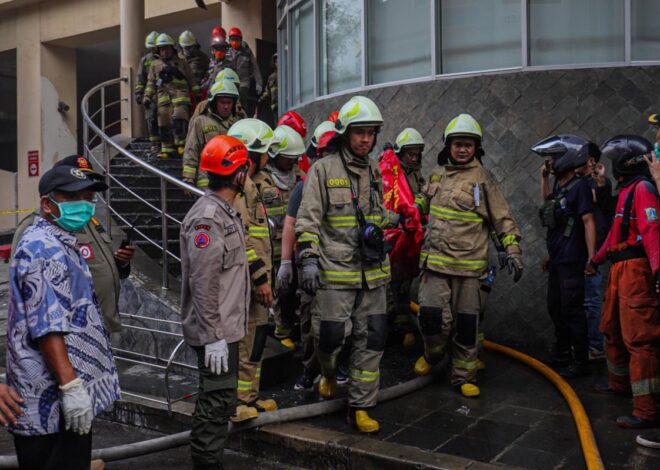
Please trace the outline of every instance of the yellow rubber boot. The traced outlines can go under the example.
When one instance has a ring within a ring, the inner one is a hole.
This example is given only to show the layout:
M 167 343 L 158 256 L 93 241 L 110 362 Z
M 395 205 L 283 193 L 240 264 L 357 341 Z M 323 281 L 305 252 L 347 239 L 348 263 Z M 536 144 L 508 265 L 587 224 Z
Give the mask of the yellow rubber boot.
M 230 417 L 230 420 L 235 423 L 237 423 L 257 418 L 259 414 L 257 409 L 253 407 L 245 405 L 238 405 L 236 409 L 235 415 Z
M 371 418 L 365 410 L 355 410 L 349 412 L 349 422 L 352 422 L 358 430 L 362 433 L 368 434 L 378 432 L 380 428 L 379 426 L 379 422 Z
M 409 348 L 415 345 L 416 339 L 414 333 L 409 332 L 405 334 L 403 340 L 402 344 L 404 348 Z
M 474 397 L 478 397 L 480 394 L 480 390 L 476 385 L 468 383 L 467 383 L 460 385 L 460 391 L 463 396 L 471 398 Z
M 322 398 L 327 399 L 332 399 L 336 394 L 337 384 L 336 377 L 329 379 L 325 377 L 322 377 L 319 383 L 319 394 Z
M 421 356 L 416 362 L 414 368 L 414 372 L 419 376 L 424 376 L 428 375 L 432 368 L 432 365 L 427 362 L 424 356 Z
M 480 359 L 478 359 L 477 362 L 476 366 L 476 370 L 480 371 L 486 369 L 486 366 L 484 362 Z
M 255 407 L 259 412 L 263 411 L 267 412 L 274 411 L 278 409 L 278 406 L 275 400 L 271 399 L 269 399 L 263 400 L 259 399 L 254 402 Z
M 280 342 L 282 345 L 288 349 L 293 350 L 291 351 L 295 350 L 295 344 L 293 340 L 289 338 L 285 338 L 280 341 Z

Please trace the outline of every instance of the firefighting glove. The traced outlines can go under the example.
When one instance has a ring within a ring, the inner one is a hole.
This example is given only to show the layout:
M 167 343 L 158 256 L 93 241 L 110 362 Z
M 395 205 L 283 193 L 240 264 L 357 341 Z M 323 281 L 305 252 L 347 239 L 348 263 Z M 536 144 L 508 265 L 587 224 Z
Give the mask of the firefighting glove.
M 506 251 L 502 250 L 498 250 L 497 253 L 499 265 L 499 269 L 502 270 L 506 268 L 508 264 L 508 259 L 509 257 Z
M 143 95 L 141 94 L 137 94 L 135 98 L 136 101 L 138 105 L 142 105 L 143 101 Z
M 142 103 L 141 104 L 147 109 L 149 109 L 152 103 L 151 99 L 150 99 L 146 97 L 142 99 Z
M 318 265 L 318 258 L 312 257 L 302 259 L 302 286 L 304 291 L 310 295 L 315 295 L 316 291 L 321 285 L 321 277 Z
M 260 96 L 262 94 L 263 90 L 263 89 L 262 85 L 257 84 L 255 87 L 257 89 L 255 89 L 257 96 Z
M 228 346 L 226 340 L 223 339 L 219 341 L 205 345 L 205 366 L 209 368 L 214 375 L 219 375 L 228 372 L 228 361 L 229 355 Z
M 65 429 L 70 430 L 80 435 L 84 435 L 90 433 L 93 417 L 92 399 L 85 388 L 83 381 L 79 378 L 76 378 L 68 383 L 60 386 L 61 398 L 61 404 L 64 415 L 65 423 Z
M 520 248 L 518 244 L 511 244 L 506 249 L 506 265 L 508 269 L 509 274 L 513 274 L 513 278 L 514 282 L 518 282 L 522 276 L 524 267 L 522 261 L 522 253 Z
M 280 267 L 277 273 L 277 276 L 281 289 L 288 290 L 292 283 L 293 279 L 293 266 L 291 260 L 282 260 Z

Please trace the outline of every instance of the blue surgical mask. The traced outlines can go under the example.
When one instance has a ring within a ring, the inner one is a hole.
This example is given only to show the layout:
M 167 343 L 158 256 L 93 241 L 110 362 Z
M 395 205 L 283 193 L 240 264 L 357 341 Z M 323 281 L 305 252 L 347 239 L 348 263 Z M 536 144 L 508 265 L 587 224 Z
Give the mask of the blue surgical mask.
M 86 200 L 72 201 L 58 202 L 51 199 L 52 202 L 58 206 L 60 213 L 60 217 L 54 219 L 57 224 L 65 230 L 71 232 L 75 232 L 83 229 L 95 213 L 95 204 Z

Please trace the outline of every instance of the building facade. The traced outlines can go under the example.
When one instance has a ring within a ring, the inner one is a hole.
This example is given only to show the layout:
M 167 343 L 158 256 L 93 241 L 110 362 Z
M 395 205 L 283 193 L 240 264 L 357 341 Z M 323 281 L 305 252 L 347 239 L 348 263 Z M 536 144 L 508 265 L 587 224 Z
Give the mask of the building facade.
M 551 334 L 551 324 L 545 309 L 546 277 L 539 268 L 545 252 L 545 232 L 540 223 L 537 210 L 540 203 L 539 175 L 542 159 L 528 151 L 531 145 L 552 134 L 572 133 L 584 136 L 599 144 L 619 133 L 637 133 L 654 140 L 654 132 L 647 123 L 647 115 L 660 109 L 660 30 L 653 25 L 660 14 L 660 2 L 643 0 L 282 0 L 278 1 L 278 41 L 280 57 L 280 109 L 297 109 L 313 128 L 352 95 L 360 93 L 373 99 L 383 112 L 385 123 L 379 138 L 378 149 L 405 127 L 416 127 L 427 141 L 422 172 L 428 176 L 443 145 L 442 133 L 451 118 L 462 112 L 470 113 L 482 124 L 486 154 L 483 162 L 499 182 L 522 229 L 526 272 L 519 284 L 513 284 L 506 272 L 500 272 L 487 309 L 486 332 L 492 338 L 523 342 Z
M 212 28 L 221 23 L 227 30 L 233 26 L 241 28 L 245 39 L 257 55 L 265 42 L 275 49 L 275 5 L 272 0 L 207 0 L 207 10 L 198 9 L 194 0 L 0 0 L 0 153 L 0 230 L 12 228 L 25 212 L 38 206 L 38 175 L 31 176 L 30 167 L 36 162 L 40 176 L 62 157 L 81 151 L 79 135 L 82 123 L 78 110 L 81 97 L 96 84 L 118 77 L 128 69 L 134 73 L 144 49 L 144 36 L 151 30 L 168 33 L 176 39 L 183 30 L 189 29 L 196 35 L 204 50 L 209 54 Z M 130 86 L 122 88 L 122 126 L 115 131 L 130 137 L 139 135 L 140 120 L 137 106 L 128 106 L 132 99 Z

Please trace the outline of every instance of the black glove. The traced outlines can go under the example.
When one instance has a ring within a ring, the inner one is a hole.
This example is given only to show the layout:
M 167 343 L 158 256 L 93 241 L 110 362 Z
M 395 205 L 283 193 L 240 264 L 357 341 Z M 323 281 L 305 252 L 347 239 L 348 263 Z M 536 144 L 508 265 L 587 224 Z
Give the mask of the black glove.
M 316 291 L 321 285 L 321 276 L 318 264 L 318 258 L 312 257 L 302 259 L 302 278 L 301 282 L 303 290 L 310 295 L 315 295 Z
M 169 67 L 165 67 L 159 74 L 159 79 L 161 84 L 165 84 L 169 83 L 173 80 L 173 76 L 172 75 L 169 71 Z M 157 86 L 161 86 L 158 83 Z
M 171 76 L 178 79 L 184 79 L 185 77 L 183 73 L 176 67 L 172 65 L 169 65 L 165 67 L 164 71 L 165 71 Z
M 498 250 L 497 253 L 499 265 L 499 269 L 502 270 L 507 267 L 508 261 L 508 256 L 505 250 Z
M 136 95 L 135 99 L 138 105 L 142 105 L 143 101 L 143 95 L 141 94 L 137 94 L 139 95 Z

